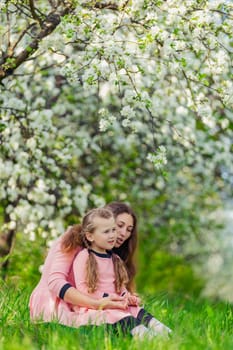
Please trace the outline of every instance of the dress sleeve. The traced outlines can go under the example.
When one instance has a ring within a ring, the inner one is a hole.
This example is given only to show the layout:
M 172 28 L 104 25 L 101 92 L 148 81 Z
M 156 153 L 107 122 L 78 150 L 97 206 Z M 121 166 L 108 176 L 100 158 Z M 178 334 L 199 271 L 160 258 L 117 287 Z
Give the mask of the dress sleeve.
M 120 293 L 121 296 L 125 296 L 124 295 L 128 294 L 128 290 L 124 287 L 123 287 Z
M 47 280 L 48 287 L 51 292 L 55 293 L 58 297 L 63 298 L 67 289 L 71 287 L 72 285 L 69 280 L 69 273 L 72 267 L 72 263 L 75 255 L 78 254 L 76 250 L 70 253 L 65 253 L 61 251 L 61 238 L 55 242 L 55 244 L 50 249 L 45 263 L 48 267 Z

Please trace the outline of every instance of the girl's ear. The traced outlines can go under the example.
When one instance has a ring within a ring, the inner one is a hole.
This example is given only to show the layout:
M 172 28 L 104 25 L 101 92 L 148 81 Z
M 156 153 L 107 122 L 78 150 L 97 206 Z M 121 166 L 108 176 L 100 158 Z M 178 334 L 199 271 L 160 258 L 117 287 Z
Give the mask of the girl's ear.
M 94 241 L 93 234 L 90 232 L 86 232 L 85 237 L 86 235 L 86 239 L 90 242 L 93 242 Z

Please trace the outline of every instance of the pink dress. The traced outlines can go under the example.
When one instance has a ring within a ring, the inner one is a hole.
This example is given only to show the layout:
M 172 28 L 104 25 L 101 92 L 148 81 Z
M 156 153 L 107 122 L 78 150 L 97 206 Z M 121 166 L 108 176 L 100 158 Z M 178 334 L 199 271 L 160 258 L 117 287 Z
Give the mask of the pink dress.
M 97 262 L 99 279 L 97 289 L 94 293 L 88 293 L 88 291 L 85 279 L 86 275 L 86 264 L 89 254 L 87 249 L 83 249 L 75 258 L 73 264 L 73 270 L 75 285 L 77 290 L 94 298 L 99 299 L 105 295 L 103 294 L 116 294 L 114 282 L 115 280 L 115 275 L 113 263 L 112 259 L 111 254 L 100 254 L 95 252 L 95 257 Z M 133 306 L 129 307 L 125 310 L 116 309 L 112 309 L 96 310 L 77 306 L 73 308 L 77 317 L 77 321 L 79 325 L 86 325 L 90 324 L 99 325 L 105 323 L 111 324 L 115 323 L 124 318 L 128 316 L 132 316 L 136 318 L 138 314 L 142 307 Z M 124 289 L 118 294 L 120 295 L 128 290 Z
M 31 320 L 48 322 L 62 318 L 65 309 L 68 314 L 71 312 L 70 305 L 66 303 L 59 297 L 62 287 L 68 283 L 73 284 L 71 271 L 74 258 L 80 251 L 83 248 L 78 248 L 73 252 L 64 254 L 61 250 L 61 242 L 62 236 L 54 242 L 49 251 L 43 267 L 42 275 L 40 281 L 31 294 L 29 304 Z M 62 311 L 62 315 L 58 314 Z

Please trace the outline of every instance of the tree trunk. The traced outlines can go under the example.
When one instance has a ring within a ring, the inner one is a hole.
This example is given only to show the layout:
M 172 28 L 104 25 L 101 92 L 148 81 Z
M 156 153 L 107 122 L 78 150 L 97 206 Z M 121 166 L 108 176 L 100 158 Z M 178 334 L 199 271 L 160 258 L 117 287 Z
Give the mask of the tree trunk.
M 54 10 L 46 16 L 44 20 L 40 22 L 41 29 L 32 41 L 19 53 L 15 54 L 14 50 L 10 50 L 10 48 L 8 48 L 9 53 L 3 55 L 3 59 L 0 65 L 0 84 L 2 80 L 8 76 L 13 74 L 16 69 L 30 57 L 33 55 L 38 48 L 41 41 L 52 33 L 60 23 L 62 17 L 67 14 L 71 12 L 73 8 L 71 4 L 67 3 L 62 10 Z M 11 58 L 12 64 L 7 63 Z M 33 19 L 33 14 L 31 16 Z
M 6 278 L 8 266 L 9 264 L 9 259 L 12 248 L 15 235 L 15 230 L 10 230 L 6 233 L 2 233 L 0 236 L 0 260 L 1 272 L 1 276 L 4 280 Z

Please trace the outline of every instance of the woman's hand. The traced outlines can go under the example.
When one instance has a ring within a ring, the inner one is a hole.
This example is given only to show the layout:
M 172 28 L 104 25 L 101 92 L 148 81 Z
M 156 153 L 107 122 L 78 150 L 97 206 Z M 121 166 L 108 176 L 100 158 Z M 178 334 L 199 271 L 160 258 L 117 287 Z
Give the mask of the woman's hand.
M 105 297 L 104 297 L 100 300 L 100 304 L 99 309 L 121 309 L 125 310 L 127 308 L 128 304 L 128 302 L 126 298 L 118 295 L 116 294 L 110 294 L 109 296 Z
M 126 295 L 128 306 L 139 306 L 141 302 L 141 301 L 140 297 L 135 294 L 132 294 L 128 292 Z

